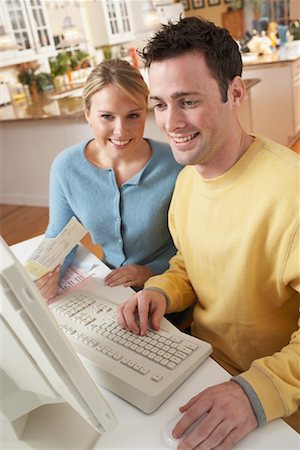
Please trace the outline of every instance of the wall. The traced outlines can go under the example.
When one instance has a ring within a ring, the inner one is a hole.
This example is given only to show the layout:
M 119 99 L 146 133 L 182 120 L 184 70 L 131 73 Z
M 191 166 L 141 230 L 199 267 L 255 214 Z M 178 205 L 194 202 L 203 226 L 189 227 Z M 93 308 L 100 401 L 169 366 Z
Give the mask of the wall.
M 0 184 L 0 203 L 42 206 L 48 206 L 49 182 L 49 173 L 52 162 L 56 155 L 65 148 L 75 143 L 91 137 L 90 128 L 84 119 L 63 119 L 53 119 L 4 122 L 0 122 L 0 164 L 3 169 L 1 173 Z M 162 135 L 156 126 L 153 113 L 149 112 L 144 136 L 166 141 L 166 137 Z
M 0 185 L 0 203 L 40 206 L 48 206 L 49 184 L 49 173 L 52 162 L 56 155 L 65 148 L 75 143 L 91 137 L 91 130 L 83 118 L 81 119 L 53 119 L 4 122 L 0 123 L 0 164 L 3 169 L 1 174 Z M 144 136 L 167 142 L 167 138 L 157 127 L 153 112 L 149 110 Z M 249 92 L 239 112 L 240 120 L 245 129 L 251 131 L 251 117 Z
M 197 0 L 187 0 L 188 4 L 190 5 L 190 9 L 185 11 L 185 13 L 186 17 L 195 16 L 201 16 L 213 22 L 218 26 L 222 26 L 222 23 L 221 16 L 223 12 L 227 11 L 228 4 L 225 4 L 224 0 L 220 0 L 220 5 L 209 6 L 208 4 L 209 0 L 203 0 L 205 6 L 202 8 L 196 8 L 198 9 L 193 8 L 193 1 L 199 1 Z
M 47 10 L 49 17 L 49 21 L 51 25 L 52 32 L 54 36 L 62 34 L 62 29 L 63 21 L 66 16 L 70 16 L 73 23 L 79 31 L 83 32 L 82 19 L 80 13 L 80 6 L 79 2 L 63 1 L 52 1 L 47 1 Z

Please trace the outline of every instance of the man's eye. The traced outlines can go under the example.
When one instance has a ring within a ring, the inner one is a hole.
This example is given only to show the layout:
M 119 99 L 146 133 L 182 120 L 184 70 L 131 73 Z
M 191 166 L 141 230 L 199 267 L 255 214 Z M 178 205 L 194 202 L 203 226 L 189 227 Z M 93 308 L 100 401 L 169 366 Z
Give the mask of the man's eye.
M 188 100 L 183 100 L 183 104 L 186 106 L 192 106 L 196 105 L 197 101 L 196 100 L 192 100 L 186 99 Z
M 154 104 L 153 107 L 154 111 L 155 109 L 159 110 L 163 110 L 166 106 L 165 104 L 161 103 L 156 103 L 158 104 Z

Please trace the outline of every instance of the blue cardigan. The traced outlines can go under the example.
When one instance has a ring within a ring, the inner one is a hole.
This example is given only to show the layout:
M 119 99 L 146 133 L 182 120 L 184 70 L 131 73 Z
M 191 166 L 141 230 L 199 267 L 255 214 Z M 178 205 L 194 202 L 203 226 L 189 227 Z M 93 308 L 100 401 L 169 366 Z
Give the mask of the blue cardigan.
M 109 267 L 113 268 L 128 264 L 147 265 L 155 275 L 161 273 L 167 269 L 169 260 L 175 253 L 175 248 L 168 229 L 168 219 L 167 214 L 176 178 L 182 167 L 174 159 L 170 148 L 168 144 L 148 139 L 152 149 L 152 156 L 143 169 L 120 187 L 116 183 L 114 169 L 100 169 L 88 161 L 85 155 L 85 149 L 89 140 L 79 143 L 68 148 L 57 156 L 52 165 L 50 177 L 50 220 L 46 233 L 47 237 L 55 237 L 74 215 L 89 232 L 95 244 L 101 244 L 105 255 L 104 261 Z M 64 271 L 70 263 L 75 252 L 73 250 L 64 264 Z

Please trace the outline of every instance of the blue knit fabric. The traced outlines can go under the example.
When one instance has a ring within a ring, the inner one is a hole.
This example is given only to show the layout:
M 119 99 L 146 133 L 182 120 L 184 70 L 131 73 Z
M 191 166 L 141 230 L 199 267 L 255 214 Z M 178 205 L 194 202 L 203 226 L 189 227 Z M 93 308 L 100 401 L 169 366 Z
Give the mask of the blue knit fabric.
M 79 220 L 91 234 L 93 242 L 102 246 L 105 256 L 105 262 L 112 268 L 128 264 L 136 264 L 147 265 L 155 275 L 167 270 L 169 260 L 175 253 L 175 248 L 168 230 L 168 222 L 167 213 L 177 175 L 182 167 L 175 162 L 168 144 L 148 139 L 152 149 L 152 156 L 144 168 L 119 188 L 116 182 L 114 169 L 100 169 L 88 161 L 85 155 L 85 149 L 89 141 L 85 141 L 68 148 L 57 156 L 52 165 L 50 179 L 50 220 L 46 233 L 47 237 L 55 237 L 74 215 Z M 64 270 L 71 261 L 74 251 L 64 265 Z

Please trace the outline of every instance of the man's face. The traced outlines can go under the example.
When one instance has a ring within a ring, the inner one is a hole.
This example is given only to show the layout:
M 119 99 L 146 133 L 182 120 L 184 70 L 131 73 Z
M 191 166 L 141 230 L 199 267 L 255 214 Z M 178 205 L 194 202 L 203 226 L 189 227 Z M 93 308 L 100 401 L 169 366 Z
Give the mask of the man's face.
M 214 176 L 215 168 L 222 164 L 226 151 L 232 130 L 233 122 L 233 95 L 230 95 L 231 86 L 228 90 L 228 101 L 223 104 L 218 83 L 212 76 L 202 54 L 190 52 L 179 56 L 151 64 L 149 71 L 151 105 L 153 106 L 157 123 L 159 127 L 168 137 L 176 161 L 184 165 L 197 165 L 198 170 L 205 176 Z

